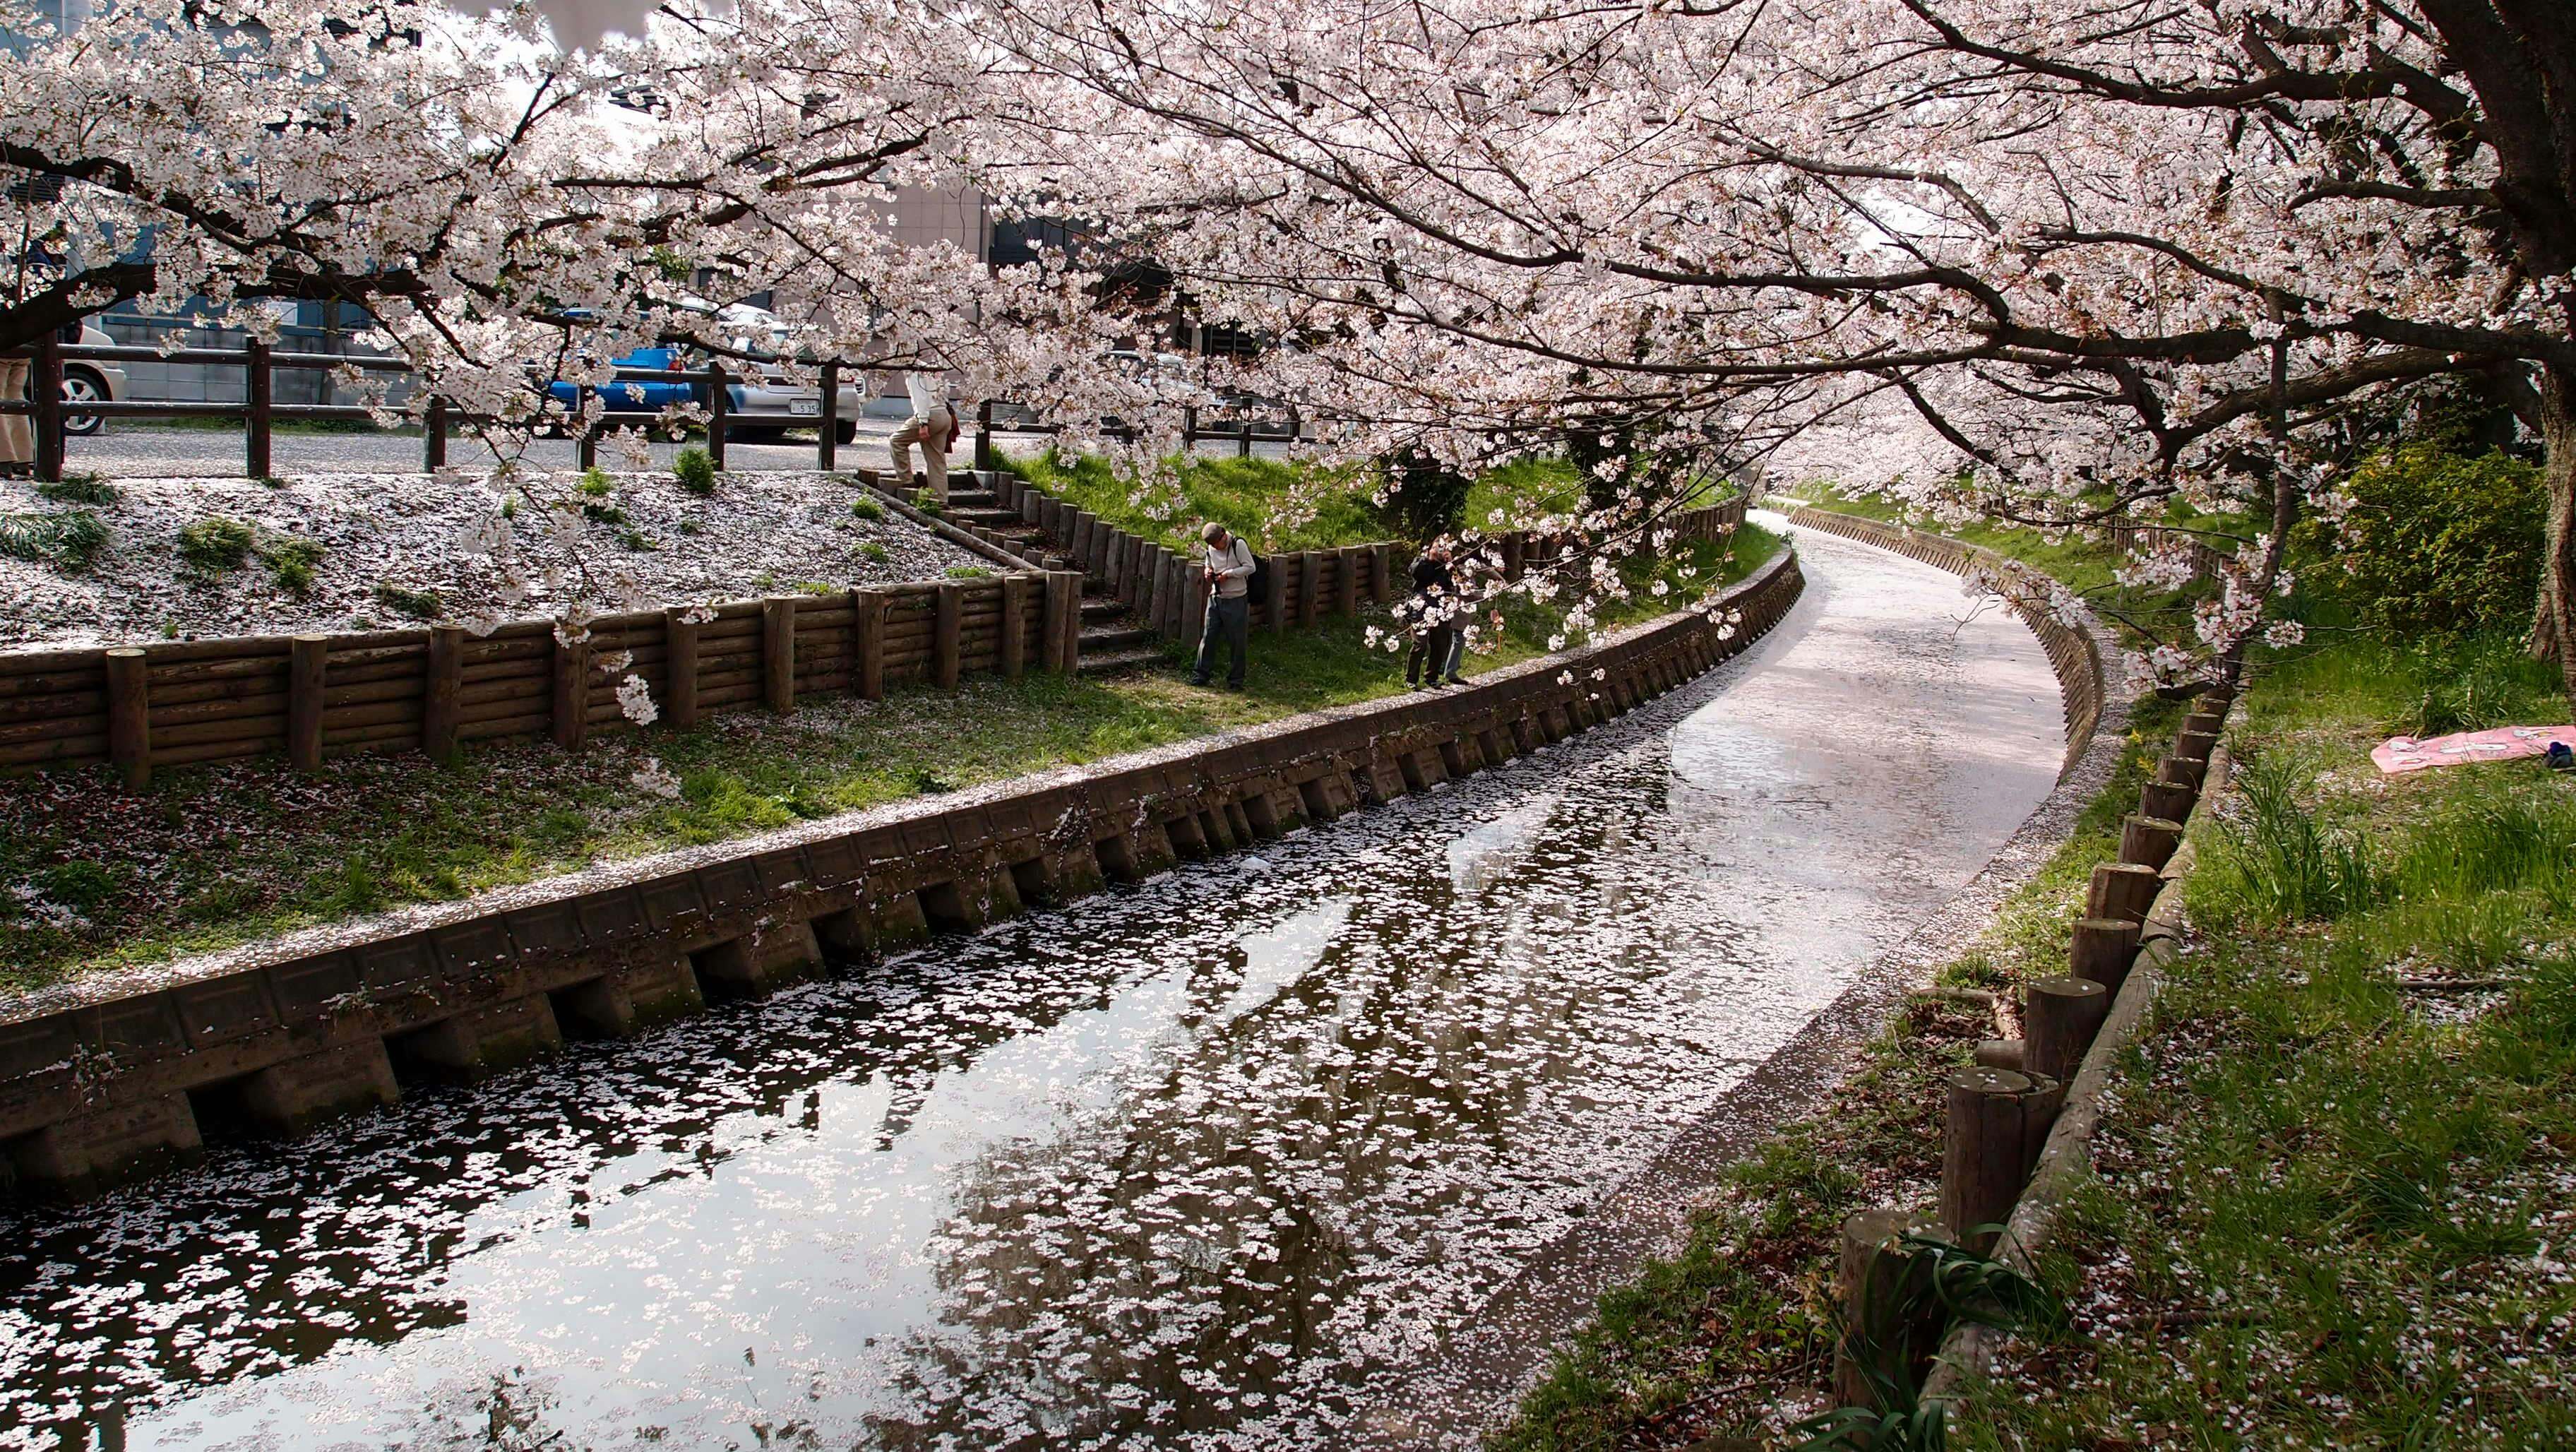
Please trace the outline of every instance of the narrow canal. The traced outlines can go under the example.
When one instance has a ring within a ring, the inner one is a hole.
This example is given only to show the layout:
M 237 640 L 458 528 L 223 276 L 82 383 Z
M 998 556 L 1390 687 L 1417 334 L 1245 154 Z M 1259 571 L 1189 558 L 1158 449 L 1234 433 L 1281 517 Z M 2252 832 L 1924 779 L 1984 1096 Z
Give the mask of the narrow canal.
M 290 1146 L 223 1151 L 201 1170 L 89 1205 L 0 1224 L 0 1447 L 1322 1447 L 1342 1440 L 1394 1370 L 1423 1361 L 1612 1188 L 1782 1044 L 1985 859 L 2050 788 L 2062 746 L 2055 686 L 2036 643 L 2005 613 L 1971 611 L 1953 576 L 1858 545 L 1801 531 L 1809 594 L 1765 643 L 1699 684 L 1530 760 L 1309 833 L 625 1044 L 591 1045 L 478 1090 L 431 1094 Z

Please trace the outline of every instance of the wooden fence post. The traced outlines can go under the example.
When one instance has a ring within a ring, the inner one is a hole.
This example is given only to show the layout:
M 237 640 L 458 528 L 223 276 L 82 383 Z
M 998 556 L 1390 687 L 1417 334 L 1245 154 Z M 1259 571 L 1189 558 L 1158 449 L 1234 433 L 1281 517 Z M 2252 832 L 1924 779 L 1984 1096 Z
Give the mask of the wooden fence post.
M 272 477 L 273 371 L 270 364 L 271 347 L 255 337 L 245 343 L 245 387 L 247 407 L 246 450 L 246 473 L 253 478 Z
M 2188 816 L 2196 797 L 2194 789 L 2181 783 L 2151 782 L 2142 785 L 2140 800 L 2140 814 L 2146 817 L 2179 822 Z
M 888 593 L 880 589 L 853 590 L 851 597 L 854 609 L 853 666 L 854 694 L 865 700 L 881 700 L 884 694 L 884 646 L 889 600 Z
M 26 400 L 31 408 L 29 422 L 35 439 L 34 478 L 43 481 L 60 481 L 65 467 L 66 439 L 61 394 L 63 370 L 59 341 L 49 332 L 37 340 L 28 379 Z
M 795 700 L 796 619 L 798 596 L 773 596 L 764 600 L 762 610 L 762 645 L 764 700 L 769 710 L 783 714 L 793 711 Z
M 552 659 L 551 736 L 557 746 L 568 751 L 582 748 L 588 731 L 587 712 L 591 649 L 589 637 L 567 643 L 557 626 Z
M 1014 573 L 1001 578 L 1001 611 L 998 644 L 998 670 L 1007 679 L 1016 679 L 1024 673 L 1026 652 L 1026 608 L 1032 579 L 1026 573 Z
M 150 784 L 151 768 L 147 653 L 139 648 L 111 648 L 104 653 L 108 711 L 108 739 L 110 760 L 117 768 L 126 791 L 140 792 Z
M 820 401 L 817 452 L 819 470 L 827 473 L 836 469 L 839 419 L 838 398 L 839 364 L 834 360 L 827 360 L 820 365 L 819 374 Z
M 1948 1078 L 1939 1205 L 1942 1224 L 1960 1244 L 1983 1254 L 1991 1250 L 1998 1232 L 1980 1227 L 1999 1226 L 2010 1218 L 2063 1091 L 2052 1083 L 2044 1085 L 2019 1072 L 1979 1067 L 1956 1071 Z
M 1274 554 L 1265 573 L 1263 606 L 1266 614 L 1268 627 L 1273 634 L 1283 634 L 1288 628 L 1288 574 L 1291 556 Z
M 1336 593 L 1336 614 L 1345 617 L 1356 617 L 1360 604 L 1360 577 L 1366 553 L 1361 547 L 1343 547 L 1337 553 L 1339 574 Z
M 1313 551 L 1300 551 L 1296 553 L 1298 581 L 1296 613 L 1297 623 L 1302 627 L 1312 627 L 1319 619 L 1320 553 Z
M 2134 961 L 2142 930 L 2140 922 L 2127 920 L 2081 919 L 2073 925 L 2069 954 L 2070 976 L 2100 983 L 2112 994 L 2118 994 Z
M 459 700 L 465 632 L 461 626 L 441 624 L 430 627 L 427 646 L 423 701 L 422 752 L 443 766 L 454 766 L 458 755 Z
M 964 586 L 960 581 L 942 581 L 936 586 L 933 634 L 933 675 L 935 684 L 942 690 L 955 690 L 961 674 L 962 644 L 962 617 Z
M 2085 916 L 2096 919 L 2142 922 L 2163 881 L 2159 870 L 2132 863 L 2104 863 L 2094 868 L 2087 898 Z
M 2110 1010 L 2111 994 L 2102 983 L 2089 979 L 2068 977 L 2034 982 L 2024 993 L 2024 1065 L 2026 1072 L 2069 1082 Z
M 1195 645 L 1204 635 L 1208 613 L 1211 607 L 1213 584 L 1201 569 L 1185 567 L 1182 572 L 1183 609 L 1180 637 L 1185 643 Z
M 726 374 L 722 366 L 711 366 L 708 372 L 709 385 L 708 426 L 708 451 L 715 469 L 720 472 L 727 468 L 726 440 L 729 399 Z
M 426 402 L 423 417 L 423 460 L 425 472 L 433 472 L 447 465 L 447 402 L 442 396 L 432 395 Z
M 699 624 L 689 617 L 695 607 L 667 607 L 663 612 L 666 667 L 665 716 L 676 729 L 694 728 L 699 718 Z
M 293 636 L 290 642 L 289 698 L 287 745 L 291 765 L 298 771 L 317 772 L 322 764 L 322 719 L 330 636 L 317 634 Z
M 1879 1408 L 1881 1396 L 1863 1364 L 1848 1355 L 1853 1342 L 1870 1343 L 1886 1359 L 1883 1368 L 1907 1376 L 1918 1361 L 1935 1353 L 1941 1328 L 1935 1319 L 1907 1324 L 1894 1314 L 1895 1307 L 1928 1291 L 1929 1259 L 1902 1248 L 1903 1235 L 1936 1229 L 1933 1219 L 1917 1211 L 1879 1208 L 1857 1212 L 1843 1222 L 1837 1293 L 1845 1314 L 1845 1333 L 1835 1346 L 1834 1373 L 1835 1402 L 1840 1406 Z
M 2178 822 L 2132 814 L 2124 819 L 2121 840 L 2121 860 L 2161 870 L 2178 849 L 2183 829 Z
M 979 402 L 977 413 L 977 428 L 974 446 L 974 468 L 990 471 L 998 467 L 993 441 L 993 403 L 989 398 Z
M 1063 604 L 1057 615 L 1059 669 L 1069 677 L 1078 674 L 1080 667 L 1081 610 L 1083 577 L 1075 571 L 1061 571 L 1053 573 Z

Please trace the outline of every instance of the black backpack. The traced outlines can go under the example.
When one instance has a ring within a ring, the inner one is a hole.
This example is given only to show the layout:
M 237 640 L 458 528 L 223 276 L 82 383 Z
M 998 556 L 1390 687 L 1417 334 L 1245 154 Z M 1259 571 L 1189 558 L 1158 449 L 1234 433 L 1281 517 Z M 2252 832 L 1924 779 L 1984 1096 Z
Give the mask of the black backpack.
M 1267 557 L 1257 552 L 1251 552 L 1247 541 L 1247 551 L 1251 553 L 1254 568 L 1247 581 L 1247 599 L 1254 601 L 1266 601 L 1271 565 Z

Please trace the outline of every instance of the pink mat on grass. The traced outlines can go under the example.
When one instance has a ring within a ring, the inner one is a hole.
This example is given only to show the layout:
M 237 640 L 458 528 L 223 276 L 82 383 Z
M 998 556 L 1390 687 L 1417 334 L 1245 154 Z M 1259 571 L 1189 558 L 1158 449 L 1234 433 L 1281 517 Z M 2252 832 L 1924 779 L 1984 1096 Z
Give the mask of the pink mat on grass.
M 2501 728 L 2422 739 L 2395 736 L 2372 750 L 2372 759 L 2383 773 L 2392 774 L 2477 761 L 2498 760 L 2543 755 L 2553 741 L 2565 742 L 2576 749 L 2576 726 L 2532 726 Z

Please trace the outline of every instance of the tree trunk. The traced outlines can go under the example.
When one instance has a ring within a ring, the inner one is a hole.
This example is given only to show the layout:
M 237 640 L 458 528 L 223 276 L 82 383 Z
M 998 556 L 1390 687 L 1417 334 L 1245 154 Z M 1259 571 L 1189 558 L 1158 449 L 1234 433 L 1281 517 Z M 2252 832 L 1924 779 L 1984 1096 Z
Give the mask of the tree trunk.
M 2576 372 L 2551 365 L 2540 376 L 2544 482 L 2548 503 L 2541 614 L 2535 625 L 2535 649 L 2545 628 L 2553 636 L 2572 721 L 2576 721 L 2576 650 L 2567 636 L 2570 605 L 2576 603 Z

